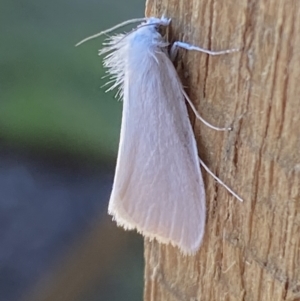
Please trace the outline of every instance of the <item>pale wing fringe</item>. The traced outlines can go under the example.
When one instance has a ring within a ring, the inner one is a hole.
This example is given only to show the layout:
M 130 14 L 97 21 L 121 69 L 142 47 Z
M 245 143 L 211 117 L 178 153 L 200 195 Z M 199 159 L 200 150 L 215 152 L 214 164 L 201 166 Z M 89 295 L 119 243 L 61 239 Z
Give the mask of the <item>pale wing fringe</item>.
M 120 208 L 117 209 L 119 210 L 115 210 L 109 209 L 108 213 L 113 216 L 113 219 L 119 227 L 121 227 L 125 230 L 135 230 L 140 234 L 147 238 L 151 241 L 155 239 L 156 240 L 160 243 L 165 244 L 170 244 L 174 247 L 175 247 L 179 248 L 181 252 L 185 255 L 189 255 L 190 256 L 195 255 L 197 251 L 198 251 L 202 241 L 202 236 L 200 243 L 196 242 L 193 247 L 188 247 L 190 248 L 185 247 L 185 245 L 179 245 L 176 243 L 170 238 L 158 235 L 140 228 L 140 225 L 134 222 L 127 213 L 126 211 L 121 211 L 120 213 Z

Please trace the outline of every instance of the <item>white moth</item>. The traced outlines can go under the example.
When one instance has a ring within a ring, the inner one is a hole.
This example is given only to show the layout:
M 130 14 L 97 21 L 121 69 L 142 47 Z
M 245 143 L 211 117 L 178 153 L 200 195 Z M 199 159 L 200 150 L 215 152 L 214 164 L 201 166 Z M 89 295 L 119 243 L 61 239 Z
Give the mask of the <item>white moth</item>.
M 196 143 L 185 103 L 185 98 L 189 103 L 197 117 L 210 127 L 220 131 L 228 129 L 214 127 L 201 118 L 185 92 L 167 52 L 168 44 L 158 31 L 160 26 L 166 26 L 170 25 L 170 20 L 163 17 L 137 19 L 128 21 L 81 41 L 77 45 L 127 24 L 143 20 L 144 22 L 128 34 L 119 34 L 109 38 L 105 48 L 101 50 L 100 54 L 109 53 L 104 60 L 104 65 L 112 76 L 114 83 L 110 89 L 118 87 L 124 102 L 118 155 L 114 182 L 109 204 L 108 212 L 118 224 L 126 229 L 135 229 L 146 237 L 152 239 L 156 238 L 159 242 L 176 246 L 185 254 L 190 255 L 195 253 L 200 247 L 204 233 L 206 216 L 205 191 L 199 163 L 198 153 Z M 177 47 L 201 51 L 213 55 L 233 52 L 237 49 L 214 52 L 177 41 L 172 48 L 173 57 Z M 242 200 L 211 172 L 200 159 L 201 164 L 211 175 L 237 198 Z

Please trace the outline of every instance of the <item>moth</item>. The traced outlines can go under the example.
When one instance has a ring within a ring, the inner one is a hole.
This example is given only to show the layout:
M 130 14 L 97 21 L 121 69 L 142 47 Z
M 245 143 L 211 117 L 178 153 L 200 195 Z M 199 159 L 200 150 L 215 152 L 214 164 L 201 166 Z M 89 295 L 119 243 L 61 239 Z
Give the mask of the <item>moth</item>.
M 171 59 L 175 57 L 178 47 L 203 52 L 210 55 L 219 55 L 239 51 L 234 49 L 215 52 L 181 42 L 175 42 L 171 49 L 171 56 L 167 51 L 169 44 L 160 33 L 159 28 L 169 26 L 171 19 L 154 17 L 130 20 L 81 41 L 78 45 L 90 39 L 107 33 L 130 23 L 143 21 L 138 27 L 125 34 L 119 34 L 109 37 L 100 54 L 105 54 L 104 65 L 111 76 L 112 85 L 109 90 L 119 88 L 118 92 L 123 101 L 122 121 L 118 154 L 114 181 L 108 211 L 118 225 L 130 230 L 135 229 L 144 236 L 151 239 L 157 239 L 160 243 L 171 244 L 178 247 L 184 255 L 192 255 L 198 250 L 202 242 L 205 228 L 206 212 L 205 189 L 200 168 L 200 164 L 221 184 L 238 199 L 243 200 L 212 173 L 199 157 L 196 142 L 186 106 L 186 100 L 197 117 L 209 127 L 216 130 L 228 130 L 228 128 L 219 128 L 210 124 L 201 117 L 184 90 Z

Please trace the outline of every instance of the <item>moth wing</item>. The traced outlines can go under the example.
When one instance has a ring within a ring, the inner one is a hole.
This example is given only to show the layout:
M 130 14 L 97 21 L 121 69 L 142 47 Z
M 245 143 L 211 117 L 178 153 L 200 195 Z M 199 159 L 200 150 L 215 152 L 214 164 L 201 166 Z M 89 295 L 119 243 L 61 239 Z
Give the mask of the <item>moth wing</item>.
M 124 100 L 119 149 L 114 182 L 109 205 L 109 213 L 113 216 L 117 223 L 127 229 L 135 229 L 150 239 L 154 238 L 163 243 L 170 243 L 180 248 L 184 254 L 194 254 L 200 246 L 204 232 L 206 211 L 205 204 L 205 191 L 200 169 L 196 143 L 189 119 L 180 81 L 173 65 L 165 53 L 160 51 L 152 54 L 146 54 L 139 63 L 144 65 L 140 67 L 132 61 L 131 68 L 125 71 L 124 86 Z

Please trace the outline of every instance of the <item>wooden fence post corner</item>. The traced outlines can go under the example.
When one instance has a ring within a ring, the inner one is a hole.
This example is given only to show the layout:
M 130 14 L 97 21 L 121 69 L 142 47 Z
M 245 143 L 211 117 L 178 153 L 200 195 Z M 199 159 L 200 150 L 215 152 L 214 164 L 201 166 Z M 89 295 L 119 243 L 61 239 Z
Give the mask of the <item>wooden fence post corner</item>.
M 300 300 L 300 116 L 300 67 L 300 2 L 281 0 L 240 0 L 227 1 L 205 0 L 148 0 L 146 4 L 146 16 L 160 16 L 164 14 L 172 19 L 171 30 L 171 40 L 180 40 L 213 50 L 218 50 L 242 47 L 241 52 L 228 55 L 213 57 L 197 52 L 180 50 L 176 64 L 187 91 L 197 109 L 206 120 L 218 126 L 233 125 L 233 131 L 228 133 L 212 131 L 193 118 L 192 122 L 201 158 L 218 176 L 244 199 L 244 203 L 239 202 L 220 186 L 203 170 L 206 189 L 207 216 L 205 237 L 199 252 L 194 256 L 182 256 L 178 249 L 145 240 L 145 282 L 144 301 L 171 300 L 205 301 L 234 300 L 265 301 Z

